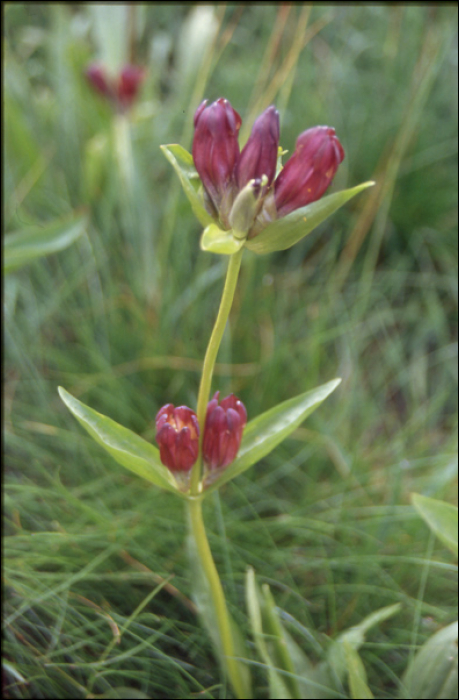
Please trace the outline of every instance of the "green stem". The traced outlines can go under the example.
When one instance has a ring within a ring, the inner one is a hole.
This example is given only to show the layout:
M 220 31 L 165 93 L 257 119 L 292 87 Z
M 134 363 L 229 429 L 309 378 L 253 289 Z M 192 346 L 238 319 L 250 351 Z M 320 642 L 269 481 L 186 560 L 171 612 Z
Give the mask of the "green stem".
M 134 172 L 132 148 L 130 129 L 130 124 L 127 115 L 123 114 L 115 114 L 114 119 L 115 148 L 118 165 L 123 185 L 125 189 L 125 194 L 130 195 L 132 190 Z
M 219 635 L 228 675 L 237 697 L 242 699 L 251 697 L 250 691 L 240 672 L 240 663 L 235 657 L 235 653 L 231 623 L 221 582 L 213 560 L 205 529 L 202 512 L 202 499 L 189 499 L 188 504 L 192 536 L 193 536 L 202 569 L 209 585 L 213 606 L 216 615 Z
M 216 359 L 233 300 L 244 248 L 230 256 L 224 288 L 217 317 L 209 342 L 204 360 L 197 405 L 197 416 L 200 429 L 200 455 L 202 451 L 202 444 L 207 405 L 209 398 L 213 373 Z M 191 494 L 196 496 L 199 492 L 199 485 L 201 474 L 202 459 L 199 459 L 194 466 L 191 475 Z
M 200 565 L 208 586 L 213 608 L 215 612 L 222 652 L 228 676 L 238 698 L 250 698 L 250 691 L 241 671 L 240 663 L 235 657 L 234 641 L 230 618 L 222 586 L 212 555 L 206 534 L 202 512 L 202 499 L 198 497 L 200 493 L 200 483 L 202 467 L 202 444 L 207 406 L 216 359 L 233 301 L 243 252 L 243 247 L 239 252 L 233 255 L 229 259 L 225 283 L 218 313 L 205 355 L 198 396 L 197 415 L 200 428 L 200 457 L 192 469 L 190 496 L 188 504 L 191 531 Z

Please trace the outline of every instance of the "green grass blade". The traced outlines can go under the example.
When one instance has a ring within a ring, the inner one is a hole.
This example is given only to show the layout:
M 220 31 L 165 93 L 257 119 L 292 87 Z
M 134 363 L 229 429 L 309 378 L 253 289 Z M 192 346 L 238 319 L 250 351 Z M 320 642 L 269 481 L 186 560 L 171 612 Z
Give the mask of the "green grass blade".
M 248 568 L 246 576 L 246 603 L 253 637 L 259 654 L 267 668 L 270 693 L 269 697 L 273 699 L 290 700 L 292 696 L 283 678 L 279 673 L 270 655 L 265 638 L 265 633 L 263 629 L 263 619 L 262 610 L 264 606 L 264 601 L 256 583 L 254 569 Z
M 370 614 L 362 620 L 359 624 L 352 627 L 340 634 L 333 643 L 328 653 L 327 660 L 334 676 L 342 683 L 346 675 L 349 671 L 348 665 L 349 652 L 346 652 L 347 646 L 357 652 L 364 642 L 366 632 L 371 628 L 399 612 L 401 608 L 400 603 L 384 607 Z
M 361 659 L 358 653 L 349 642 L 344 642 L 344 649 L 350 687 L 351 697 L 358 700 L 371 699 L 374 697 L 367 684 L 365 668 Z
M 78 214 L 64 219 L 50 222 L 43 225 L 32 227 L 22 231 L 6 234 L 4 242 L 4 260 L 3 267 L 5 274 L 14 271 L 40 257 L 63 250 L 69 246 L 85 231 L 87 224 L 87 215 Z
M 412 501 L 415 508 L 434 533 L 457 557 L 458 553 L 458 509 L 455 505 L 450 504 L 418 494 L 412 494 Z

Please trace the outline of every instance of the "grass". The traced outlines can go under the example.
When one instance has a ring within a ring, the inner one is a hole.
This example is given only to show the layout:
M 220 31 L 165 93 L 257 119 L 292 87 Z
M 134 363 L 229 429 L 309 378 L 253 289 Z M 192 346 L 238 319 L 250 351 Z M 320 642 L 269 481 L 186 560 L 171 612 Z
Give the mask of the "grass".
M 259 581 L 268 582 L 296 640 L 316 662 L 326 641 L 381 606 L 401 601 L 403 612 L 372 631 L 361 652 L 373 694 L 380 699 L 400 697 L 398 682 L 416 648 L 457 615 L 457 576 L 453 558 L 431 535 L 410 504 L 411 491 L 454 502 L 457 479 L 457 242 L 457 68 L 452 47 L 458 10 L 453 6 L 207 6 L 195 27 L 191 7 L 137 6 L 134 48 L 136 61 L 149 66 L 148 79 L 132 115 L 133 181 L 126 185 L 122 156 L 116 157 L 112 112 L 82 79 L 84 68 L 102 49 L 89 5 L 5 5 L 5 222 L 7 231 L 20 230 L 86 206 L 90 220 L 87 234 L 64 252 L 42 259 L 4 279 L 5 358 L 4 419 L 4 693 L 13 698 L 84 697 L 231 697 L 191 603 L 182 504 L 120 468 L 85 435 L 58 398 L 59 383 L 92 407 L 153 441 L 155 412 L 166 402 L 195 406 L 202 361 L 223 283 L 224 260 L 199 250 L 200 229 L 158 145 L 175 142 L 191 146 L 193 111 L 203 98 L 228 97 L 244 119 L 245 137 L 255 116 L 273 101 L 281 111 L 281 144 L 292 151 L 297 133 L 318 122 L 334 125 L 347 153 L 333 187 L 339 189 L 373 178 L 378 182 L 296 246 L 275 256 L 245 255 L 235 303 L 218 360 L 214 387 L 240 396 L 251 418 L 283 400 L 340 375 L 344 383 L 294 435 L 260 463 L 210 498 L 205 512 L 211 544 L 232 612 L 249 639 L 243 589 L 246 568 L 253 565 Z M 253 664 L 260 695 L 266 696 L 266 674 Z

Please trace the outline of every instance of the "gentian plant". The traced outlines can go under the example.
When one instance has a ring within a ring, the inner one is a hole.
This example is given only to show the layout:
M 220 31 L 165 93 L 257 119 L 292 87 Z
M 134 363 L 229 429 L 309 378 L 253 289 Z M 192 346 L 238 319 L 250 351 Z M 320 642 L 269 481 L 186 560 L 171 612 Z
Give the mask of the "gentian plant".
M 96 412 L 60 388 L 60 397 L 91 436 L 121 464 L 145 479 L 183 499 L 187 509 L 189 526 L 189 548 L 193 572 L 192 580 L 197 605 L 213 641 L 222 666 L 238 698 L 252 698 L 252 694 L 246 647 L 229 614 L 222 585 L 209 546 L 202 513 L 202 503 L 209 494 L 258 462 L 299 426 L 339 384 L 339 378 L 286 401 L 249 420 L 243 402 L 232 394 L 221 399 L 218 391 L 210 398 L 214 366 L 233 300 L 244 249 L 263 254 L 288 248 L 305 236 L 352 197 L 374 183 L 370 182 L 323 197 L 345 155 L 333 128 L 322 125 L 306 130 L 298 137 L 293 154 L 282 167 L 279 143 L 279 114 L 271 105 L 255 121 L 250 137 L 241 152 L 238 139 L 241 118 L 225 98 L 210 104 L 202 103 L 195 113 L 192 155 L 179 145 L 162 146 L 163 152 L 176 171 L 194 212 L 203 227 L 201 246 L 203 250 L 228 256 L 227 272 L 219 309 L 204 359 L 196 409 L 168 404 L 161 408 L 156 417 L 156 438 L 159 449 L 110 419 Z M 249 595 L 249 611 L 256 621 L 258 614 L 253 595 Z M 253 575 L 248 574 L 248 591 L 255 591 Z

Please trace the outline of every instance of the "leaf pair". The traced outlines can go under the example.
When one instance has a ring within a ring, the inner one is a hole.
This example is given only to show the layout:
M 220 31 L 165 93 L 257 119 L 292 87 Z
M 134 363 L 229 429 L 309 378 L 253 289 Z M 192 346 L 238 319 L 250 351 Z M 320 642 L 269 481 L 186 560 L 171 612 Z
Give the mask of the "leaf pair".
M 299 241 L 358 193 L 373 185 L 372 180 L 354 187 L 326 196 L 306 206 L 293 211 L 286 216 L 272 222 L 256 236 L 246 240 L 235 237 L 231 230 L 224 230 L 219 227 L 205 208 L 200 190 L 201 186 L 199 177 L 195 169 L 192 156 L 179 144 L 161 145 L 162 151 L 173 167 L 177 174 L 194 213 L 204 228 L 201 240 L 201 248 L 209 252 L 231 255 L 237 252 L 244 245 L 257 254 L 264 254 L 289 248 Z
M 205 496 L 249 468 L 265 456 L 300 425 L 303 420 L 318 407 L 327 396 L 337 387 L 341 380 L 335 379 L 315 389 L 288 400 L 280 404 L 250 421 L 246 426 L 238 455 L 235 460 L 208 485 L 204 492 Z M 149 481 L 155 485 L 183 496 L 172 473 L 161 463 L 158 449 L 133 432 L 87 406 L 59 386 L 59 394 L 64 403 L 85 429 L 119 464 Z

